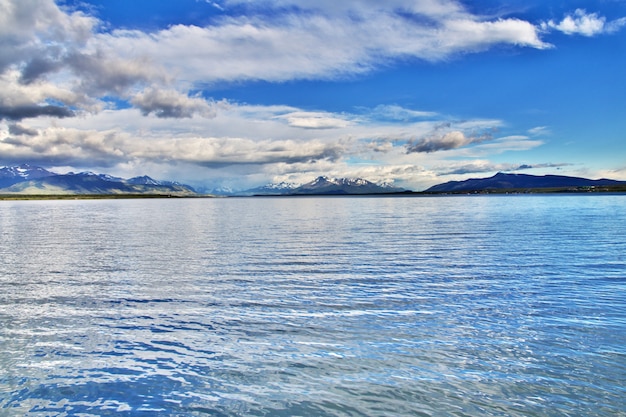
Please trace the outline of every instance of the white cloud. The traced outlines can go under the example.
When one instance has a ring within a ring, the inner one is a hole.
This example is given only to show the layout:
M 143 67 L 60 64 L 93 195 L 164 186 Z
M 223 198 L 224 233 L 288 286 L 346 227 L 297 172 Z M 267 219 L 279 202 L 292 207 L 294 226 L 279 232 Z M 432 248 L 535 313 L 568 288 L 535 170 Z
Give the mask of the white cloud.
M 188 93 L 220 82 L 253 80 L 284 81 L 298 79 L 333 79 L 370 71 L 397 59 L 412 57 L 431 61 L 445 59 L 455 54 L 478 51 L 502 44 L 541 48 L 548 46 L 538 38 L 538 30 L 530 23 L 514 19 L 491 20 L 472 14 L 456 1 L 434 0 L 380 2 L 368 0 L 346 2 L 326 1 L 290 1 L 262 2 L 263 8 L 274 13 L 258 13 L 261 2 L 237 1 L 212 2 L 219 7 L 245 6 L 246 15 L 233 15 L 205 27 L 177 25 L 150 34 L 135 30 L 114 30 L 110 32 L 98 32 L 106 23 L 80 12 L 70 12 L 57 6 L 53 0 L 0 0 L 0 82 L 8 86 L 0 91 L 1 117 L 16 120 L 41 116 L 67 117 L 83 112 L 99 112 L 116 100 L 129 100 L 146 114 L 154 112 L 162 117 L 189 117 L 193 114 L 211 115 L 211 103 Z M 349 122 L 338 118 L 292 116 L 288 121 L 294 127 L 314 129 L 342 127 Z M 429 116 L 414 113 L 403 117 Z M 170 107 L 164 103 L 168 99 L 175 101 Z
M 112 96 L 124 98 L 134 87 L 155 82 L 162 83 L 167 79 L 163 70 L 144 56 L 136 55 L 127 59 L 119 57 L 115 51 L 93 43 L 94 37 L 100 23 L 97 19 L 78 12 L 68 12 L 59 8 L 53 0 L 0 0 L 0 85 L 0 105 L 4 116 L 16 119 L 49 115 L 68 116 L 74 114 L 76 110 L 87 111 L 98 111 L 105 107 L 101 100 L 101 96 Z
M 430 153 L 461 148 L 469 145 L 492 141 L 494 126 L 488 127 L 484 121 L 474 121 L 472 122 L 466 122 L 453 125 L 449 122 L 438 125 L 429 134 L 422 136 L 410 141 L 407 145 L 407 153 Z M 454 130 L 461 128 L 465 130 Z
M 103 167 L 138 161 L 166 164 L 189 163 L 201 166 L 222 166 L 246 164 L 298 163 L 321 159 L 334 160 L 340 157 L 344 150 L 342 144 L 318 140 L 301 141 L 293 140 L 277 140 L 267 139 L 259 141 L 245 138 L 213 137 L 193 137 L 171 138 L 163 136 L 136 138 L 128 132 L 120 130 L 82 130 L 73 128 L 55 127 L 37 130 L 21 126 L 21 130 L 0 139 L 0 153 L 13 160 L 45 161 L 60 166 L 98 166 Z M 30 134 L 25 134 L 28 128 Z
M 421 119 L 435 118 L 438 116 L 436 112 L 422 111 L 409 109 L 396 105 L 380 105 L 371 110 L 365 109 L 371 116 L 380 118 L 383 120 L 398 121 L 402 121 L 406 122 Z
M 538 126 L 528 130 L 528 133 L 533 136 L 542 136 L 551 134 L 551 131 L 549 127 L 545 126 Z
M 79 12 L 71 13 L 66 13 L 60 10 L 53 0 L 0 0 L 0 72 L 5 70 L 14 63 L 39 57 L 54 58 L 69 49 L 80 47 L 87 41 L 97 24 L 97 19 L 85 15 Z
M 606 18 L 595 13 L 589 13 L 583 9 L 576 9 L 573 14 L 567 14 L 559 23 L 552 20 L 542 23 L 541 27 L 545 30 L 554 29 L 569 35 L 577 34 L 589 37 L 605 33 L 612 33 L 617 31 L 626 25 L 626 18 L 622 18 L 607 22 Z
M 476 156 L 493 155 L 505 152 L 514 151 L 523 151 L 532 149 L 542 145 L 544 142 L 540 140 L 532 140 L 523 135 L 513 135 L 509 136 L 501 137 L 489 142 L 479 144 L 469 150 L 469 148 L 464 150 L 464 156 Z
M 286 114 L 285 115 L 277 116 L 278 119 L 285 119 L 290 126 L 307 129 L 333 129 L 344 128 L 350 125 L 350 121 L 332 114 L 324 112 L 306 112 L 299 111 Z
M 492 21 L 469 13 L 454 1 L 428 1 L 415 2 L 397 1 L 387 3 L 364 1 L 340 2 L 263 2 L 264 6 L 274 10 L 278 17 L 268 18 L 270 14 L 254 15 L 258 3 L 242 2 L 249 5 L 251 14 L 244 17 L 229 17 L 213 25 L 204 27 L 176 25 L 154 33 L 145 33 L 138 31 L 116 31 L 98 36 L 96 44 L 101 48 L 115 51 L 128 59 L 141 50 L 157 63 L 174 71 L 178 79 L 187 83 L 250 80 L 283 81 L 297 79 L 330 79 L 369 71 L 390 60 L 412 57 L 431 61 L 445 59 L 455 54 L 485 50 L 496 45 L 505 44 L 537 48 L 549 47 L 539 37 L 537 28 L 528 22 L 517 19 L 500 19 Z M 280 6 L 294 6 L 286 9 Z

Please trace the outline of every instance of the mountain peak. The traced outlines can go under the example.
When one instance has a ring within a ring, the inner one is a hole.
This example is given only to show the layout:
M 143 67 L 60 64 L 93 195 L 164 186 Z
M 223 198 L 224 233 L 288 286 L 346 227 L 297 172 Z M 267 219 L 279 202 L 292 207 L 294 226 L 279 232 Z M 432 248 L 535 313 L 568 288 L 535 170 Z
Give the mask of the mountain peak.
M 27 164 L 23 164 L 16 166 L 4 167 L 0 168 L 0 188 L 8 187 L 19 182 L 49 177 L 57 174 L 46 170 L 40 167 Z
M 161 185 L 161 182 L 157 181 L 146 175 L 142 176 L 139 176 L 131 178 L 125 181 L 128 182 L 126 183 L 137 185 Z
M 334 183 L 336 182 L 332 179 L 326 176 L 320 176 L 316 178 L 316 179 L 308 184 L 315 185 L 330 183 Z

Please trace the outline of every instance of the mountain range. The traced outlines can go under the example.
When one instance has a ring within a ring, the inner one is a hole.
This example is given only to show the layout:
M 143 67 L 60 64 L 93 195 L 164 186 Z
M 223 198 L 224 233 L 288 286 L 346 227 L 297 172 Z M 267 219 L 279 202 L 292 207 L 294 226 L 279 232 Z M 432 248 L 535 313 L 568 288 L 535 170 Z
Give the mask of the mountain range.
M 353 195 L 380 194 L 399 193 L 406 192 L 406 190 L 386 184 L 379 185 L 361 178 L 330 178 L 325 176 L 321 176 L 310 182 L 300 185 L 288 183 L 271 184 L 245 191 L 243 194 L 248 195 L 267 196 L 290 195 Z
M 220 195 L 243 196 L 331 195 L 406 194 L 472 193 L 492 193 L 512 191 L 517 192 L 596 191 L 626 191 L 626 182 L 608 179 L 593 180 L 584 178 L 553 175 L 538 176 L 523 174 L 498 173 L 490 178 L 477 178 L 460 181 L 451 181 L 433 186 L 421 193 L 416 193 L 387 184 L 376 184 L 362 178 L 333 178 L 321 176 L 308 183 L 302 184 L 284 183 L 270 184 L 240 192 L 225 192 Z M 147 176 L 140 176 L 127 179 L 90 172 L 59 174 L 47 170 L 41 167 L 23 164 L 18 166 L 0 168 L 0 194 L 5 195 L 143 195 L 196 196 L 201 195 L 188 185 L 169 181 L 159 181 Z
M 147 176 L 143 176 L 125 179 L 104 174 L 97 174 L 90 172 L 59 174 L 52 172 L 40 167 L 25 164 L 18 166 L 0 168 L 0 194 L 19 195 L 93 195 L 98 194 L 127 195 L 131 194 L 148 195 L 191 196 L 197 194 L 191 186 L 169 181 L 157 181 Z
M 462 181 L 452 181 L 436 185 L 424 191 L 426 193 L 454 193 L 477 192 L 494 192 L 506 190 L 533 190 L 576 191 L 587 190 L 599 187 L 626 187 L 626 181 L 620 181 L 608 179 L 603 179 L 593 180 L 584 178 L 554 175 L 537 176 L 525 174 L 516 174 L 498 173 L 492 177 L 479 179 L 470 179 Z

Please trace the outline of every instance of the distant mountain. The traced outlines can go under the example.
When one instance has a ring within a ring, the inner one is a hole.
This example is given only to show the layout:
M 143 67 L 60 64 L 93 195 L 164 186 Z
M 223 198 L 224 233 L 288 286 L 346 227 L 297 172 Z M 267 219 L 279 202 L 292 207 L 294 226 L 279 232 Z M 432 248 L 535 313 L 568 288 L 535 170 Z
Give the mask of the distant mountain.
M 168 195 L 187 196 L 196 194 L 192 187 L 182 184 L 166 181 L 158 181 L 146 176 L 132 178 L 128 180 L 104 174 L 97 174 L 90 172 L 59 174 L 48 171 L 42 168 L 25 165 L 17 167 L 8 167 L 0 168 L 0 194 L 24 194 L 28 195 L 39 194 L 87 195 L 92 194 L 110 194 L 114 195 L 133 194 Z
M 314 194 L 328 194 L 332 195 L 351 194 L 376 194 L 400 192 L 404 191 L 403 189 L 387 186 L 381 186 L 364 179 L 358 178 L 354 179 L 348 178 L 330 178 L 325 176 L 321 176 L 310 182 L 305 184 L 293 190 L 293 194 L 301 195 Z
M 295 189 L 299 187 L 299 184 L 291 183 L 282 182 L 278 183 L 273 183 L 251 189 L 241 193 L 247 195 L 265 195 L 269 196 L 291 194 Z
M 23 181 L 40 179 L 56 175 L 55 173 L 45 170 L 44 168 L 33 166 L 27 164 L 23 164 L 19 166 L 5 167 L 0 168 L 0 188 L 4 188 Z
M 379 194 L 404 192 L 404 189 L 399 188 L 388 185 L 378 185 L 364 179 L 358 178 L 354 179 L 346 178 L 330 178 L 325 176 L 321 176 L 310 182 L 302 185 L 298 185 L 286 183 L 272 184 L 250 190 L 245 193 L 250 195 L 338 195 Z
M 451 193 L 481 191 L 532 189 L 546 189 L 591 187 L 614 186 L 626 186 L 626 181 L 619 181 L 607 179 L 594 180 L 583 178 L 554 175 L 537 176 L 525 174 L 516 174 L 498 173 L 492 177 L 479 179 L 470 179 L 462 181 L 451 181 L 431 187 L 424 192 L 429 193 L 440 193 L 447 192 Z

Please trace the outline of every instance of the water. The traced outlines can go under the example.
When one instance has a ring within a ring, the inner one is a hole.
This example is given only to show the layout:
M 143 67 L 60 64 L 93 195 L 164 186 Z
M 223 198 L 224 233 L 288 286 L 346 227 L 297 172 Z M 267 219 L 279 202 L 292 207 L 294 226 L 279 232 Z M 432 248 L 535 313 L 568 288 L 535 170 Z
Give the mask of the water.
M 0 416 L 452 416 L 626 416 L 626 195 L 552 195 L 548 196 L 266 198 L 0 202 Z

